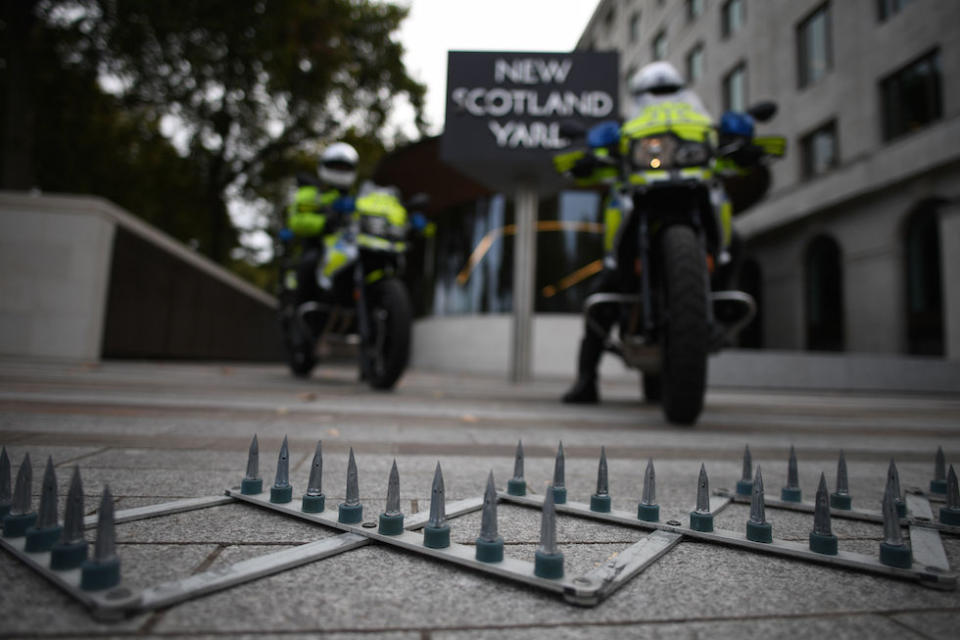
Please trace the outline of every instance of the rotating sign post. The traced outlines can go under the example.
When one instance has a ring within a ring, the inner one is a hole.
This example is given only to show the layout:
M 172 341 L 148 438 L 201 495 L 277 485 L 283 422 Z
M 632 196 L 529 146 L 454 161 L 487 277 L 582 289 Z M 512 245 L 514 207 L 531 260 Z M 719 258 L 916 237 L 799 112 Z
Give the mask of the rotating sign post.
M 552 157 L 572 143 L 560 136 L 560 122 L 578 121 L 587 126 L 619 117 L 618 100 L 618 54 L 614 52 L 539 53 L 527 52 L 471 52 L 451 51 L 448 55 L 448 69 L 445 128 L 441 143 L 441 159 L 489 188 L 513 196 L 515 216 L 513 295 L 513 325 L 511 349 L 511 378 L 517 382 L 528 380 L 532 371 L 531 344 L 536 258 L 535 230 L 540 196 L 556 194 L 565 182 L 553 169 Z

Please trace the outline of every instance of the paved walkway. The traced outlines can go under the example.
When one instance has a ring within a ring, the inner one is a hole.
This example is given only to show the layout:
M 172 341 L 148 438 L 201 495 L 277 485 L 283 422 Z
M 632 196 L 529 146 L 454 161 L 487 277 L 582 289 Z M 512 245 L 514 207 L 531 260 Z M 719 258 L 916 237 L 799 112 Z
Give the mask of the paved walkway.
M 291 441 L 291 480 L 298 495 L 305 486 L 315 440 L 324 439 L 327 501 L 342 501 L 348 446 L 357 452 L 361 497 L 369 512 L 382 511 L 390 465 L 396 458 L 400 471 L 402 505 L 408 513 L 427 510 L 434 464 L 443 464 L 448 501 L 479 496 L 491 468 L 501 487 L 512 472 L 515 443 L 522 437 L 527 455 L 526 476 L 531 489 L 540 494 L 551 478 L 556 444 L 562 438 L 567 455 L 567 485 L 571 500 L 587 501 L 595 489 L 598 448 L 606 444 L 614 508 L 635 510 L 647 457 L 655 458 L 662 518 L 683 517 L 694 501 L 697 472 L 704 461 L 713 488 L 734 487 L 745 443 L 763 468 L 768 494 L 777 494 L 785 478 L 788 447 L 796 445 L 804 497 L 812 497 L 821 469 L 832 486 L 838 449 L 846 450 L 854 504 L 877 509 L 890 456 L 896 456 L 903 486 L 925 486 L 932 475 L 935 448 L 942 444 L 949 462 L 960 463 L 960 398 L 941 395 L 818 394 L 739 390 L 711 392 L 703 418 L 695 429 L 665 425 L 658 409 L 640 404 L 635 385 L 618 383 L 603 387 L 605 403 L 595 408 L 568 408 L 555 401 L 566 385 L 554 381 L 514 387 L 497 379 L 412 372 L 393 394 L 375 393 L 357 383 L 352 368 L 324 367 L 309 381 L 293 380 L 278 366 L 114 362 L 90 366 L 0 360 L 0 437 L 16 470 L 25 451 L 34 459 L 35 493 L 46 455 L 52 455 L 63 488 L 74 463 L 82 469 L 89 513 L 95 511 L 103 484 L 109 483 L 118 509 L 222 492 L 242 477 L 250 437 L 260 435 L 262 473 L 269 484 L 283 435 Z M 187 603 L 110 624 L 96 623 L 81 607 L 0 551 L 0 636 L 135 635 L 139 637 L 332 634 L 337 637 L 410 639 L 621 637 L 949 637 L 960 622 L 960 592 L 939 592 L 910 583 L 692 542 L 686 541 L 595 609 L 577 608 L 549 595 L 375 544 Z M 337 534 L 237 503 L 196 512 L 117 526 L 118 546 L 129 586 L 147 586 Z M 560 517 L 557 534 L 571 574 L 584 572 L 639 539 L 635 530 Z M 503 505 L 498 516 L 509 556 L 531 559 L 539 537 L 539 512 Z M 875 554 L 882 531 L 878 525 L 834 520 L 841 548 Z M 767 510 L 777 537 L 805 541 L 811 525 L 808 516 Z M 453 540 L 472 545 L 479 530 L 478 514 L 453 521 Z M 742 530 L 748 507 L 733 505 L 717 518 L 717 527 Z M 951 566 L 960 568 L 960 538 L 943 539 Z

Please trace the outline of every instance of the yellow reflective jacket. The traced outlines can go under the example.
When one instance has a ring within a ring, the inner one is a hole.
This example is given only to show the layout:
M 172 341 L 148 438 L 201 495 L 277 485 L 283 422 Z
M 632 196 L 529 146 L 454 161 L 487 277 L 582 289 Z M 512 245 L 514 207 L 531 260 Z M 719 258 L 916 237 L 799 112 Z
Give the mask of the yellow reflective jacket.
M 326 212 L 330 205 L 342 194 L 336 188 L 321 192 L 317 186 L 311 185 L 306 185 L 298 188 L 295 194 L 293 201 L 288 208 L 288 228 L 299 237 L 311 237 L 319 235 L 323 232 L 326 224 Z

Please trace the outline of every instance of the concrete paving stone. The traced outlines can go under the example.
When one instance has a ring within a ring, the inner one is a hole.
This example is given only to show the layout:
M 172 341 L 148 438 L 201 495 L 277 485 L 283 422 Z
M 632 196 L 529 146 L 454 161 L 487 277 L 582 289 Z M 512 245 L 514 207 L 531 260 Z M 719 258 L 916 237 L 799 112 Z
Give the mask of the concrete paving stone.
M 247 456 L 246 452 L 202 450 L 164 450 L 152 449 L 112 448 L 83 460 L 83 468 L 152 470 L 175 471 L 191 471 L 200 470 L 233 472 L 242 475 L 245 469 Z M 292 462 L 299 462 L 298 457 L 293 457 Z
M 958 622 L 960 618 L 960 609 L 951 611 L 938 611 L 907 613 L 891 616 L 891 618 L 901 625 L 907 628 L 923 634 L 925 638 L 947 638 L 956 636 Z
M 557 518 L 557 542 L 608 543 L 632 543 L 646 535 L 645 531 L 590 520 L 573 516 L 559 514 Z M 539 509 L 500 503 L 497 509 L 500 536 L 509 544 L 524 543 L 536 544 L 540 541 L 541 513 Z M 480 511 L 449 520 L 451 528 L 451 539 L 462 544 L 474 544 L 480 530 L 481 516 Z
M 0 429 L 0 444 L 5 445 L 11 466 L 12 479 L 14 479 L 25 454 L 29 452 L 34 473 L 35 485 L 38 481 L 37 478 L 42 478 L 48 455 L 52 457 L 55 467 L 60 474 L 65 473 L 58 467 L 68 463 L 67 469 L 72 468 L 74 459 L 77 465 L 84 465 L 87 457 L 102 449 L 102 447 L 86 447 L 8 444 L 4 442 L 3 431 Z
M 587 637 L 596 640 L 631 638 L 639 640 L 681 640 L 722 639 L 741 640 L 755 638 L 808 638 L 818 640 L 828 637 L 835 640 L 870 638 L 911 640 L 925 637 L 906 630 L 901 625 L 881 616 L 849 615 L 820 619 L 809 617 L 795 619 L 775 618 L 702 622 L 672 622 L 668 623 L 541 626 L 530 628 L 501 627 L 452 631 L 431 632 L 431 640 L 462 640 L 466 638 L 481 640 L 502 638 L 506 635 L 515 640 L 570 640 Z
M 92 468 L 81 470 L 85 492 L 100 493 L 103 486 L 108 485 L 113 495 L 117 497 L 132 496 L 141 497 L 163 497 L 172 499 L 186 497 L 197 497 L 221 494 L 227 488 L 238 484 L 243 475 L 226 471 L 198 469 L 193 471 L 183 470 L 171 472 L 160 469 L 134 469 Z

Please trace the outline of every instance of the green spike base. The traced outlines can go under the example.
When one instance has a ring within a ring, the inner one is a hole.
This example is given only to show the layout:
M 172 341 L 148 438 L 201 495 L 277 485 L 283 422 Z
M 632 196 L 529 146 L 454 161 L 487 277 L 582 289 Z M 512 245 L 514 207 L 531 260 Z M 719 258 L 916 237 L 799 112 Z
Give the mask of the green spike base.
M 481 562 L 494 563 L 503 561 L 504 553 L 504 542 L 502 537 L 498 537 L 496 540 L 492 541 L 483 540 L 482 538 L 477 538 L 476 543 L 476 559 Z
M 302 499 L 302 511 L 305 513 L 320 513 L 324 511 L 325 507 L 325 494 L 319 494 L 317 495 L 304 495 Z
M 65 544 L 55 544 L 51 550 L 50 564 L 50 568 L 55 571 L 60 571 L 78 568 L 87 560 L 88 552 L 88 544 L 85 540 L 80 542 Z
M 798 503 L 802 501 L 802 493 L 800 488 L 783 487 L 781 491 L 781 500 L 785 502 L 793 502 Z
M 659 505 L 654 505 L 638 504 L 638 519 L 642 521 L 651 522 L 659 522 Z
M 772 543 L 773 539 L 772 534 L 772 525 L 769 523 L 757 523 L 748 521 L 746 527 L 746 536 L 748 540 L 761 543 Z
M 535 553 L 534 574 L 539 577 L 547 579 L 558 579 L 562 578 L 564 574 L 563 561 L 563 553 L 557 553 L 551 554 L 538 550 Z
M 852 506 L 852 497 L 848 494 L 843 494 L 835 492 L 835 493 L 830 494 L 830 507 L 834 509 L 845 510 L 851 510 Z
M 509 495 L 520 496 L 526 496 L 526 484 L 525 480 L 513 478 L 508 480 L 507 487 L 507 492 Z
M 819 534 L 811 532 L 809 536 L 809 547 L 811 551 L 825 555 L 837 555 L 838 551 L 838 540 L 837 536 L 830 534 Z
M 450 527 L 445 525 L 441 527 L 436 527 L 426 526 L 423 531 L 424 537 L 424 546 L 429 548 L 440 549 L 449 547 L 450 543 Z
M 338 522 L 346 524 L 356 524 L 362 521 L 362 504 L 352 505 L 348 505 L 342 502 L 339 506 Z
M 32 527 L 26 531 L 25 552 L 40 552 L 49 551 L 59 539 L 62 529 L 58 524 L 54 526 L 40 529 Z
M 736 485 L 736 494 L 741 496 L 745 496 L 749 497 L 752 496 L 753 486 L 753 480 L 739 480 Z
M 270 490 L 270 502 L 277 504 L 285 504 L 292 501 L 293 489 L 292 485 L 288 485 L 282 486 L 272 486 Z
M 81 570 L 81 588 L 88 591 L 97 591 L 107 589 L 117 585 L 120 581 L 120 559 L 115 556 L 106 562 L 100 562 L 93 560 L 89 560 L 83 563 Z
M 262 478 L 243 478 L 241 485 L 241 495 L 255 495 L 260 494 L 263 490 L 263 482 Z
M 890 545 L 883 541 L 880 545 L 880 551 L 879 558 L 881 563 L 889 566 L 901 568 L 910 568 L 912 564 L 912 556 L 911 549 L 905 545 Z
M 930 480 L 930 492 L 935 494 L 942 495 L 946 495 L 947 486 L 945 480 Z
M 378 532 L 383 535 L 398 535 L 403 532 L 404 515 L 402 513 L 396 514 L 381 513 L 379 517 L 379 525 Z
M 956 526 L 960 526 L 960 509 L 953 509 L 946 507 L 941 507 L 939 513 L 940 524 Z
M 550 488 L 553 491 L 554 501 L 555 504 L 566 504 L 567 492 L 565 488 Z
M 3 517 L 3 537 L 19 537 L 24 536 L 28 528 L 33 527 L 37 519 L 37 512 L 22 514 L 9 514 Z
M 703 513 L 695 511 L 690 512 L 690 528 L 696 531 L 705 532 L 711 532 L 714 530 L 713 525 L 713 514 L 709 513 Z
M 595 494 L 591 496 L 590 507 L 591 511 L 602 513 L 610 513 L 612 501 L 610 495 L 601 495 Z
M 905 501 L 901 500 L 902 499 L 897 499 L 895 503 L 898 518 L 907 518 L 906 506 Z

